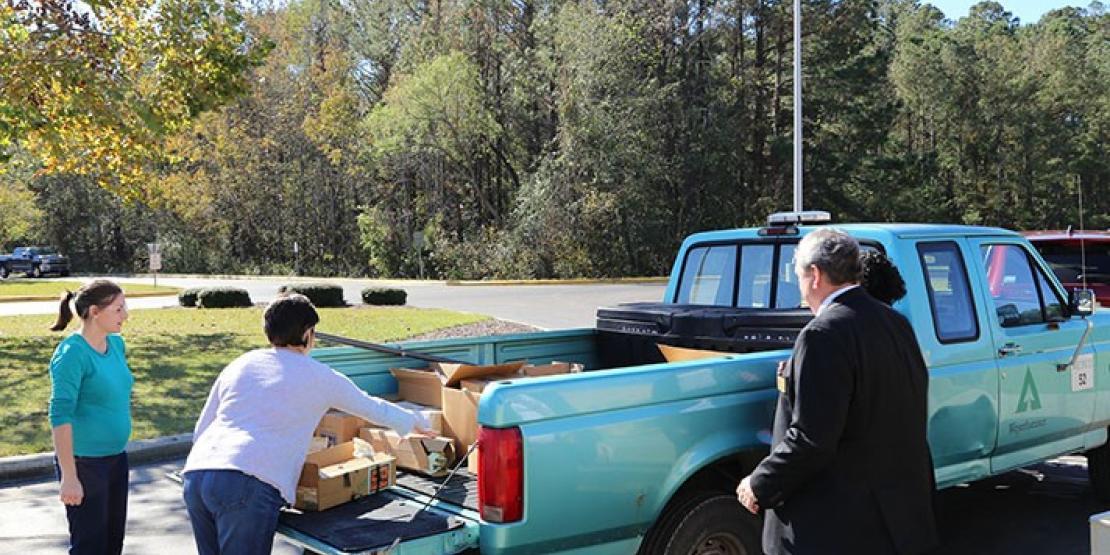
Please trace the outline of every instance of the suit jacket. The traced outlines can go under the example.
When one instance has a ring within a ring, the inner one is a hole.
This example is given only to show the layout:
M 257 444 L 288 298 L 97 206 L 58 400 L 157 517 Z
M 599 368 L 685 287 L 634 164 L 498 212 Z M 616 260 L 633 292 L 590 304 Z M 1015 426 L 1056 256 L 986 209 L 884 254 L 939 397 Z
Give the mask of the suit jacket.
M 777 380 L 781 390 L 774 423 L 772 450 L 751 475 L 751 487 L 765 515 L 763 547 L 768 554 L 834 554 L 921 553 L 937 546 L 933 501 L 935 486 L 932 463 L 926 437 L 928 374 L 918 344 L 907 319 L 857 287 L 840 295 L 801 331 L 791 356 Z

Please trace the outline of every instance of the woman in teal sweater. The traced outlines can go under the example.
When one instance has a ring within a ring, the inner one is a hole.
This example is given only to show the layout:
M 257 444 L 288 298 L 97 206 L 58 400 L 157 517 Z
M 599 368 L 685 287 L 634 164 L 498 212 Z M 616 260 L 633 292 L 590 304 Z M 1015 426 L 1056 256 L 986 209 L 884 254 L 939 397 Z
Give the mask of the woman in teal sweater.
M 53 332 L 63 330 L 76 313 L 81 323 L 79 330 L 65 338 L 58 346 L 50 362 L 50 374 L 52 385 L 49 413 L 60 483 L 60 498 L 65 505 L 69 525 L 71 554 L 119 554 L 122 550 L 126 518 L 129 470 L 125 448 L 131 432 L 130 401 L 133 378 L 126 361 L 124 341 L 119 334 L 128 314 L 123 293 L 119 286 L 107 280 L 96 280 L 65 296 L 62 300 Z

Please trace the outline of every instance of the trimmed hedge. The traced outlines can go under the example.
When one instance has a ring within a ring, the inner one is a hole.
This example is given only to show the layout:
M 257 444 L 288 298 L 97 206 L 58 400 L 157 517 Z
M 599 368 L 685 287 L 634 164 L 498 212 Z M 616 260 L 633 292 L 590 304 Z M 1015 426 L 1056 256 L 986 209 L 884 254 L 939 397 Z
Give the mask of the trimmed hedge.
M 178 301 L 181 307 L 196 307 L 199 293 L 204 289 L 196 286 L 195 288 L 189 288 L 185 289 L 178 294 Z
M 297 293 L 306 296 L 312 303 L 315 307 L 342 307 L 347 305 L 343 297 L 343 290 L 341 286 L 329 283 L 293 283 L 280 286 L 278 294 L 287 293 Z
M 201 308 L 219 308 L 242 307 L 249 307 L 254 306 L 247 291 L 241 288 L 229 287 L 211 287 L 202 289 L 197 296 L 197 306 Z
M 363 302 L 370 305 L 402 305 L 406 304 L 407 298 L 407 294 L 403 289 L 390 288 L 370 287 L 362 290 L 361 295 Z

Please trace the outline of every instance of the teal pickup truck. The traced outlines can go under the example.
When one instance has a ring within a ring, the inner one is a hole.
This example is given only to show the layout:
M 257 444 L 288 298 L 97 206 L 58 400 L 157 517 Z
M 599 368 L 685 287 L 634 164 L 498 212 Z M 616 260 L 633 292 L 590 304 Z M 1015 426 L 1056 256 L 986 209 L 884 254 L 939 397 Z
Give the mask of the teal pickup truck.
M 417 474 L 401 474 L 394 489 L 323 513 L 283 515 L 279 532 L 288 539 L 319 553 L 440 554 L 479 550 L 483 553 L 650 554 L 759 554 L 759 520 L 740 508 L 734 487 L 767 452 L 776 397 L 775 369 L 810 316 L 800 300 L 791 264 L 798 240 L 814 228 L 803 213 L 776 218 L 767 227 L 699 233 L 688 238 L 679 250 L 663 301 L 599 309 L 596 328 L 404 344 L 405 349 L 484 364 L 525 359 L 538 363 L 561 360 L 585 363 L 582 373 L 496 383 L 483 394 L 478 410 L 480 467 L 478 477 L 462 470 L 442 485 Z M 939 487 L 975 480 L 1068 453 L 1088 453 L 1092 486 L 1100 496 L 1110 497 L 1110 455 L 1106 446 L 1110 421 L 1110 314 L 1096 313 L 1090 292 L 1064 290 L 1046 263 L 1022 236 L 1004 229 L 945 225 L 855 224 L 838 226 L 858 239 L 864 248 L 884 251 L 901 270 L 909 294 L 894 306 L 911 321 L 931 373 L 928 432 Z M 386 395 L 396 390 L 388 368 L 424 364 L 350 346 L 314 350 L 313 356 L 343 372 L 369 392 Z M 729 352 L 714 358 L 665 363 L 656 343 Z

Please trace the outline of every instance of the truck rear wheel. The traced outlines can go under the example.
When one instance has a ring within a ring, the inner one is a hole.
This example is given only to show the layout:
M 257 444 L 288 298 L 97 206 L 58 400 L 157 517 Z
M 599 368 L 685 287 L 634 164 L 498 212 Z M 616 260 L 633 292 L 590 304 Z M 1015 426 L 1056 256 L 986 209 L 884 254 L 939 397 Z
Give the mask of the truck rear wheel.
M 1110 502 L 1110 443 L 1086 452 L 1089 480 L 1095 495 L 1099 500 L 1105 503 Z
M 32 277 L 37 278 L 41 278 L 43 274 L 42 273 L 40 266 L 36 265 L 32 267 Z
M 686 495 L 679 501 L 670 505 L 639 551 L 644 555 L 761 555 L 761 524 L 759 519 L 743 508 L 733 493 L 717 491 L 697 491 Z

